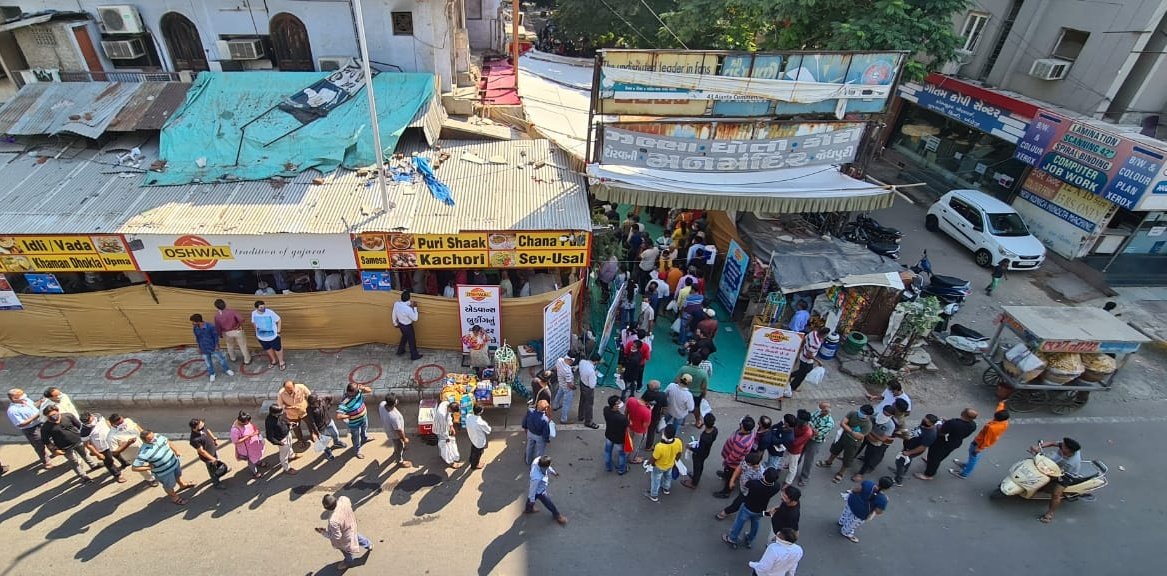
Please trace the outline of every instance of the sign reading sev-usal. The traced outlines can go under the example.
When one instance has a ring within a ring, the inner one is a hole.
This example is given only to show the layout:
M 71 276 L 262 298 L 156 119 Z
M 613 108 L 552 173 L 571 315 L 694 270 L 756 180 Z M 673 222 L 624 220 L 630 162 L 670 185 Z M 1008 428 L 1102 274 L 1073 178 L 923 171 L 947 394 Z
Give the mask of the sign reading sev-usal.
M 602 163 L 608 164 L 687 172 L 745 172 L 786 168 L 849 163 L 854 159 L 864 128 L 862 123 L 839 124 L 840 128 L 824 132 L 773 139 L 745 140 L 716 140 L 681 138 L 644 133 L 607 126 L 603 128 Z

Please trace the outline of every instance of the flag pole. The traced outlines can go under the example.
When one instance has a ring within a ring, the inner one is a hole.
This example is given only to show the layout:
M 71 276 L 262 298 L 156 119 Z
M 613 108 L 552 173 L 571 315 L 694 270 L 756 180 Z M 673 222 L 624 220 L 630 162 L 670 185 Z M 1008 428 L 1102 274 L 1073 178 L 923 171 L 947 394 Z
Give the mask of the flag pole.
M 373 81 L 368 50 L 361 0 L 352 0 L 355 17 L 357 21 L 357 30 L 362 69 L 365 82 L 365 91 L 367 95 L 377 168 L 376 170 L 378 186 L 382 202 L 382 212 L 386 213 L 391 209 L 395 207 L 390 200 L 384 172 L 384 155 L 380 135 L 376 104 L 373 87 Z

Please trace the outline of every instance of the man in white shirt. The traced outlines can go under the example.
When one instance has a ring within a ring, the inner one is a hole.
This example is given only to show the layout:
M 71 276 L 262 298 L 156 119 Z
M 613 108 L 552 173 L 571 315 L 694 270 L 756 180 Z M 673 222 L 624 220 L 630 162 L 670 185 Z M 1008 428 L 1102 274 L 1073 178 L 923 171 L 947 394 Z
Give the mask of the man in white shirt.
M 117 483 L 124 483 L 128 480 L 121 475 L 121 469 L 129 467 L 130 463 L 119 454 L 113 454 L 109 436 L 111 429 L 106 420 L 99 414 L 87 412 L 81 415 L 81 422 L 80 435 L 87 450 L 100 460 Z
M 897 399 L 902 399 L 906 401 L 908 405 L 908 413 L 910 413 L 912 404 L 911 400 L 908 394 L 904 392 L 902 384 L 897 381 L 892 381 L 886 387 L 880 396 L 869 395 L 869 399 L 873 402 L 880 402 L 875 408 L 877 414 L 881 413 L 882 408 L 887 405 L 894 405 Z
M 693 412 L 695 408 L 693 395 L 688 388 L 692 381 L 692 377 L 687 374 L 682 374 L 677 382 L 670 383 L 665 392 L 668 398 L 666 409 L 666 423 L 676 425 L 678 431 L 682 427 L 687 415 Z
M 392 319 L 394 326 L 399 328 L 401 335 L 397 351 L 398 356 L 404 354 L 407 344 L 411 355 L 411 360 L 418 360 L 423 356 L 418 353 L 414 328 L 414 324 L 419 318 L 416 302 L 412 301 L 410 290 L 404 290 L 399 301 L 394 304 L 392 311 Z
M 286 370 L 281 337 L 282 326 L 281 317 L 273 310 L 266 308 L 265 301 L 259 300 L 254 303 L 254 309 L 251 315 L 251 320 L 256 330 L 256 337 L 262 348 L 267 353 L 270 362 L 269 366 L 274 367 L 278 365 L 281 371 Z
M 573 401 L 576 388 L 573 371 L 574 358 L 566 356 L 556 360 L 555 365 L 556 377 L 558 386 L 554 400 L 554 410 L 560 414 L 560 422 L 565 425 L 568 421 L 570 409 Z
M 640 315 L 638 321 L 638 328 L 651 334 L 652 333 L 655 321 L 655 311 L 648 297 L 641 300 L 640 309 Z
M 660 255 L 660 249 L 653 244 L 641 251 L 639 266 L 638 264 L 639 271 L 637 279 L 638 286 L 643 290 L 649 281 L 649 274 L 656 269 L 658 263 L 657 261 Z
M 598 353 L 593 353 L 590 357 L 581 359 L 578 366 L 580 383 L 580 401 L 578 415 L 578 419 L 591 429 L 597 429 L 600 427 L 593 421 L 594 415 L 593 409 L 595 389 L 598 383 L 598 376 L 596 368 L 596 364 L 601 358 Z
M 488 436 L 491 432 L 491 427 L 482 417 L 484 407 L 480 404 L 475 404 L 471 414 L 467 416 L 466 423 L 466 429 L 471 445 L 469 460 L 470 469 L 482 469 L 480 461 L 488 443 Z
M 797 534 L 792 528 L 783 528 L 773 538 L 772 543 L 768 545 L 761 560 L 747 563 L 756 576 L 796 576 L 797 566 L 803 555 L 803 549 L 796 544 Z

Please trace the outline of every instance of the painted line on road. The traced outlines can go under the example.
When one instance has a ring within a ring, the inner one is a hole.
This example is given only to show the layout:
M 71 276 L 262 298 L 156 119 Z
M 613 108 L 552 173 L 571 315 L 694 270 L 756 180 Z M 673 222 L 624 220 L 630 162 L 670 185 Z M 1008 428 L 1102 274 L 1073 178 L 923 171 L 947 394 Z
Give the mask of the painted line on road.
M 1167 421 L 1167 416 L 1125 416 L 1103 417 L 1047 417 L 1025 418 L 1011 418 L 1009 421 L 1011 425 L 1044 425 L 1067 424 L 1117 424 L 1140 423 L 1154 423 Z

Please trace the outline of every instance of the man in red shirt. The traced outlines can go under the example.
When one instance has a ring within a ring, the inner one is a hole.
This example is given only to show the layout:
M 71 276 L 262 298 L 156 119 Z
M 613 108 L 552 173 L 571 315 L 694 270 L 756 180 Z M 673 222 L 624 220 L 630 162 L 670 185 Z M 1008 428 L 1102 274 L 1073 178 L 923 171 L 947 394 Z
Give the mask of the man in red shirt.
M 217 310 L 214 321 L 214 326 L 225 345 L 228 356 L 232 362 L 236 361 L 234 348 L 238 348 L 245 365 L 250 364 L 251 360 L 245 335 L 242 330 L 242 319 L 238 312 L 228 307 L 223 299 L 216 299 L 213 304 Z
M 806 446 L 813 437 L 814 429 L 810 426 L 811 414 L 806 409 L 799 409 L 796 416 L 788 414 L 784 417 L 788 426 L 792 427 L 794 436 L 783 458 L 781 466 L 786 472 L 784 487 L 792 485 L 797 477 L 803 453 Z
M 644 367 L 651 357 L 652 346 L 647 339 L 648 333 L 642 329 L 638 329 L 635 337 L 630 339 L 624 344 L 623 351 L 626 356 L 631 353 L 633 342 L 639 341 L 641 344 L 641 351 L 642 357 L 640 365 Z
M 625 405 L 629 423 L 629 427 L 633 445 L 633 451 L 628 462 L 635 464 L 640 464 L 644 459 L 638 456 L 639 448 L 644 436 L 647 432 L 651 418 L 651 408 L 640 399 L 635 396 L 630 396 L 626 401 Z

